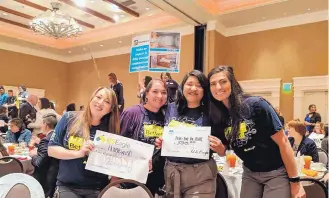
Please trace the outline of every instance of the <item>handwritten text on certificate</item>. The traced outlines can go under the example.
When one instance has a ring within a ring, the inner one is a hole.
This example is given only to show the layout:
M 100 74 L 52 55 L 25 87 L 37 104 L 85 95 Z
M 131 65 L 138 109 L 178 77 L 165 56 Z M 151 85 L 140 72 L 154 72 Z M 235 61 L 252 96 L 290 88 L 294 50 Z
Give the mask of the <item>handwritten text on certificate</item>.
M 101 131 L 97 131 L 95 137 L 94 141 L 95 147 L 93 151 L 89 154 L 88 160 L 86 165 L 86 169 L 97 172 L 117 177 L 126 179 L 130 179 L 138 181 L 142 183 L 146 183 L 149 171 L 149 161 L 152 157 L 154 149 L 154 145 L 147 144 L 139 141 L 113 134 Z
M 164 129 L 161 155 L 164 156 L 178 157 L 182 157 L 200 159 L 209 159 L 209 142 L 208 137 L 211 132 L 211 127 L 165 127 Z

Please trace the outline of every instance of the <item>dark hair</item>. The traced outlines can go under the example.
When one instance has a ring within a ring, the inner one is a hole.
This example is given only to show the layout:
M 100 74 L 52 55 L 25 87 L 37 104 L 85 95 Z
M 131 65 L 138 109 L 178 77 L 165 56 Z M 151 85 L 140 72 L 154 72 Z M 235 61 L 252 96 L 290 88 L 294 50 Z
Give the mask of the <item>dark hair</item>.
M 115 81 L 117 81 L 117 78 L 115 73 L 111 73 L 107 75 L 109 76 L 107 77 L 111 77 L 114 78 Z
M 8 90 L 8 92 L 12 92 L 13 94 L 13 90 Z
M 7 108 L 4 106 L 0 106 L 0 115 L 3 114 L 5 114 L 7 112 Z
M 41 104 L 41 109 L 46 109 L 50 108 L 50 101 L 46 98 L 41 98 L 39 99 Z
M 76 111 L 76 108 L 75 103 L 71 103 L 67 105 L 66 109 L 67 113 L 69 111 Z
M 148 87 L 147 86 L 152 79 L 153 78 L 149 76 L 145 76 L 144 85 L 144 87 Z
M 4 89 L 4 86 L 0 85 L 0 89 Z
M 180 115 L 184 113 L 185 110 L 187 110 L 187 101 L 183 93 L 183 91 L 186 81 L 187 83 L 188 78 L 192 76 L 196 77 L 204 91 L 204 94 L 200 102 L 200 105 L 202 105 L 202 112 L 208 114 L 209 100 L 208 92 L 209 84 L 207 77 L 201 72 L 197 70 L 193 70 L 185 75 L 178 90 L 177 95 L 177 102 L 176 100 L 177 108 L 178 112 Z
M 23 85 L 18 86 L 24 90 L 22 91 L 26 91 L 26 87 Z
M 152 79 L 145 88 L 144 93 L 142 97 L 142 98 L 144 105 L 147 101 L 146 100 L 146 95 L 150 90 L 155 82 L 159 82 L 162 83 L 166 91 L 167 91 L 167 89 L 166 82 L 165 84 L 162 80 L 158 79 Z
M 328 137 L 328 125 L 325 125 L 324 128 L 325 137 Z
M 21 130 L 25 129 L 25 126 L 22 119 L 18 118 L 14 118 L 10 120 L 9 123 L 14 125 L 18 127 L 20 131 Z
M 222 72 L 224 72 L 230 82 L 231 86 L 231 93 L 228 99 L 230 105 L 230 109 L 226 108 L 222 101 L 217 101 L 210 92 L 210 117 L 212 122 L 216 124 L 221 124 L 223 128 L 223 126 L 227 126 L 229 121 L 230 116 L 232 119 L 232 128 L 231 132 L 228 136 L 228 140 L 229 144 L 236 140 L 238 134 L 240 121 L 241 118 L 242 104 L 243 99 L 247 97 L 244 93 L 240 85 L 236 79 L 234 75 L 233 68 L 229 66 L 217 66 L 210 71 L 208 75 L 208 79 L 210 82 L 211 77 L 215 74 Z
M 49 104 L 50 104 L 50 108 L 54 110 L 55 110 L 55 106 L 54 103 L 50 101 Z
M 80 111 L 84 110 L 85 107 L 83 106 L 85 105 L 81 105 L 79 108 Z
M 57 124 L 57 119 L 55 114 L 47 114 L 43 116 L 43 123 L 47 125 L 50 129 L 55 129 L 55 128 Z
M 171 81 L 172 79 L 171 74 L 167 72 L 167 73 L 162 72 L 160 76 L 160 77 L 162 81 L 163 75 L 169 76 L 168 77 Z

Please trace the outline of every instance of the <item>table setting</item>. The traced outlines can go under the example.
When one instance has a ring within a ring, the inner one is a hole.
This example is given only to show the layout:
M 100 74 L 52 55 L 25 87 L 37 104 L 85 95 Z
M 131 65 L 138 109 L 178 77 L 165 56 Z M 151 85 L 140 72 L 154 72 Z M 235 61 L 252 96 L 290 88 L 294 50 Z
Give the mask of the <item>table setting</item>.
M 32 175 L 34 170 L 34 166 L 31 163 L 32 158 L 29 155 L 30 148 L 28 147 L 26 143 L 23 142 L 18 144 L 8 143 L 4 143 L 4 147 L 6 148 L 8 153 L 10 157 L 13 157 L 17 159 L 22 163 L 23 167 L 23 173 L 30 174 L 28 175 Z

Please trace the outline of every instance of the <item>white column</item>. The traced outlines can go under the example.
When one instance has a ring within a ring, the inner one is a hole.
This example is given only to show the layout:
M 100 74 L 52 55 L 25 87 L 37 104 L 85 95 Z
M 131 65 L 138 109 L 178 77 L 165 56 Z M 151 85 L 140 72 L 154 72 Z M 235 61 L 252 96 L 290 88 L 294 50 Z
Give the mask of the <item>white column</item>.
M 295 119 L 300 118 L 298 119 L 303 120 L 305 115 L 301 115 L 303 114 L 302 112 L 303 102 L 304 92 L 301 90 L 296 90 L 295 88 L 294 93 L 294 112 L 293 117 L 294 115 L 293 119 Z

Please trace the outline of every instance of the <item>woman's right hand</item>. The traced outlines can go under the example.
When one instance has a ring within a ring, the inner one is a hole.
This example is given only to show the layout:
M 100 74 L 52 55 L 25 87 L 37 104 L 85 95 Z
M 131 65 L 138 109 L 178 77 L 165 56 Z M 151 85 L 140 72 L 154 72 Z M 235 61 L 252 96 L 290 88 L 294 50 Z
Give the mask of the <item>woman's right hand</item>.
M 162 146 L 163 138 L 161 137 L 157 138 L 156 137 L 155 143 L 155 145 L 159 150 Z
M 83 145 L 78 152 L 79 156 L 80 157 L 84 157 L 84 156 L 89 154 L 89 152 L 93 150 L 95 146 L 94 147 L 94 143 L 90 140 L 89 141 L 85 141 Z

